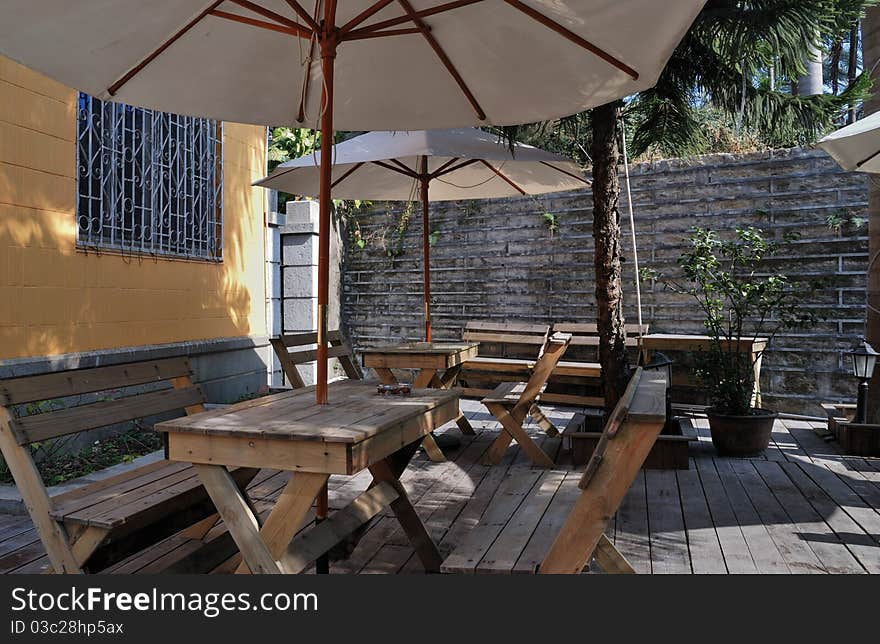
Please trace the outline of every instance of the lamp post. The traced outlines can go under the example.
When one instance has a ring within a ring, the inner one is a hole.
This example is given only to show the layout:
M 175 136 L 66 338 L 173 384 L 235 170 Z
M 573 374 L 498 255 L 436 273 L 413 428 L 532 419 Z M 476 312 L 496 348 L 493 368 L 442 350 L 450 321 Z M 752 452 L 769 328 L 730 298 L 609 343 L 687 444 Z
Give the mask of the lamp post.
M 665 374 L 667 384 L 665 392 L 665 411 L 666 419 L 663 432 L 668 432 L 672 431 L 673 419 L 671 397 L 670 391 L 672 382 L 672 366 L 675 362 L 664 354 L 660 352 L 653 352 L 650 363 L 644 366 L 644 370 L 654 370 Z
M 857 403 L 856 422 L 862 424 L 867 423 L 867 402 L 868 384 L 873 374 L 878 354 L 869 343 L 861 339 L 848 353 L 851 357 L 852 363 L 853 375 L 859 379 L 859 383 Z

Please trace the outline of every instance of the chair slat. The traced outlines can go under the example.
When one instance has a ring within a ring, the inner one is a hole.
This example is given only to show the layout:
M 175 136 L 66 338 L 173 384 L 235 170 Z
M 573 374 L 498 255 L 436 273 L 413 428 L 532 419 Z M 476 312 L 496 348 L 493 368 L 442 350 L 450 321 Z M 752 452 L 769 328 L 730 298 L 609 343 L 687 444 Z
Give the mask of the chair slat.
M 317 344 L 317 332 L 307 332 L 303 333 L 282 335 L 278 338 L 287 348 Z M 332 343 L 337 343 L 343 341 L 339 330 L 328 331 L 328 341 Z
M 183 388 L 176 388 L 140 394 L 114 400 L 97 402 L 57 411 L 38 414 L 16 419 L 11 423 L 20 445 L 51 439 L 89 429 L 94 429 L 170 411 L 182 409 L 189 406 L 205 402 L 201 389 L 197 386 Z
M 39 375 L 7 379 L 0 381 L 0 404 L 12 405 L 54 399 L 155 382 L 191 374 L 188 358 L 179 357 L 153 361 L 122 364 L 102 367 L 69 370 Z
M 317 359 L 317 350 L 311 349 L 312 350 L 294 351 L 287 352 L 293 364 L 303 364 L 313 362 Z M 347 356 L 350 354 L 350 348 L 346 345 L 328 346 L 328 358 Z

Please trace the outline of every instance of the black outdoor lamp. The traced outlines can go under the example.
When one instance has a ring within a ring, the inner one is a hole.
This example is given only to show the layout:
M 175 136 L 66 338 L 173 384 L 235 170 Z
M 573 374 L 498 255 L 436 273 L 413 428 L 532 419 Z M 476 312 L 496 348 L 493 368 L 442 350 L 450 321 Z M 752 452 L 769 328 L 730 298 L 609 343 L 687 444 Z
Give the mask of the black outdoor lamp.
M 856 344 L 854 348 L 848 352 L 852 359 L 853 375 L 860 380 L 859 385 L 857 403 L 856 422 L 862 424 L 867 423 L 867 404 L 868 384 L 873 374 L 878 354 L 866 341 L 862 340 Z
M 644 370 L 653 370 L 665 373 L 667 385 L 665 392 L 665 408 L 666 422 L 664 427 L 664 431 L 672 428 L 673 419 L 671 397 L 670 393 L 672 382 L 672 366 L 675 362 L 664 354 L 660 352 L 654 352 L 651 357 L 651 362 L 644 366 Z

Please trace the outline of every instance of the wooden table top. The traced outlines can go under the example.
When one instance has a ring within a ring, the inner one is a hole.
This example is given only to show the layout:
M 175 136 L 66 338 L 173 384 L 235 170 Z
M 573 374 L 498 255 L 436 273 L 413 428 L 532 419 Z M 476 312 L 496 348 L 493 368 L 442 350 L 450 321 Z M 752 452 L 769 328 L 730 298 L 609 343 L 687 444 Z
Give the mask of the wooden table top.
M 393 354 L 422 355 L 429 354 L 452 355 L 478 350 L 479 343 L 463 342 L 409 342 L 399 344 L 381 345 L 373 347 L 364 348 L 359 351 L 363 354 Z
M 326 443 L 351 444 L 362 442 L 452 402 L 457 406 L 458 393 L 446 390 L 417 390 L 409 397 L 384 397 L 376 394 L 376 384 L 362 381 L 344 380 L 329 384 L 329 405 L 315 405 L 314 387 L 306 387 L 243 402 L 228 407 L 157 423 L 154 429 L 171 434 L 191 434 L 290 441 L 318 441 Z
M 411 342 L 405 343 L 372 347 L 361 350 L 363 365 L 369 368 L 400 368 L 449 369 L 477 356 L 480 343 L 468 342 Z
M 647 348 L 661 348 L 687 350 L 693 350 L 693 348 L 705 347 L 712 341 L 708 335 L 692 334 L 651 333 L 642 337 L 643 346 Z M 759 349 L 767 345 L 768 340 L 765 338 L 756 338 L 746 337 L 741 341 L 744 346 Z M 725 346 L 727 341 L 722 341 Z

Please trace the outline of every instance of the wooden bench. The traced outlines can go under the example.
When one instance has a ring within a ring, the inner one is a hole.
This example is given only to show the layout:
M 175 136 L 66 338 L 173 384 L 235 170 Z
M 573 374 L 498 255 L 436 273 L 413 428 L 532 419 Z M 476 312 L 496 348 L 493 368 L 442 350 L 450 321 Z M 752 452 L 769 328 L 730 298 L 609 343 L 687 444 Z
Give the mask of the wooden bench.
M 466 361 L 462 366 L 458 379 L 463 388 L 462 395 L 482 398 L 490 394 L 495 387 L 503 382 L 520 381 L 528 378 L 541 350 L 550 334 L 550 325 L 513 322 L 469 321 L 462 336 L 465 342 L 480 342 L 479 355 Z
M 593 556 L 605 572 L 633 572 L 632 568 L 603 534 L 665 424 L 665 374 L 637 368 L 624 395 L 609 417 L 593 456 L 583 472 L 554 469 L 512 468 L 475 527 L 443 562 L 442 571 L 450 573 L 580 573 Z
M 317 331 L 300 333 L 284 335 L 270 339 L 271 344 L 289 384 L 294 388 L 301 388 L 306 386 L 297 366 L 316 361 L 317 355 L 317 344 Z M 358 367 L 350 344 L 346 342 L 339 330 L 328 331 L 328 357 L 338 359 L 340 365 L 348 378 L 353 379 L 362 379 L 362 375 Z
M 161 460 L 50 498 L 28 446 L 85 431 L 176 412 L 190 414 L 203 411 L 204 396 L 199 386 L 193 384 L 186 357 L 71 370 L 0 380 L 0 448 L 56 573 L 76 573 L 101 570 L 135 552 L 186 528 L 208 531 L 216 519 L 216 511 L 192 466 Z M 244 486 L 253 478 L 257 470 L 240 468 L 232 472 L 237 484 Z

